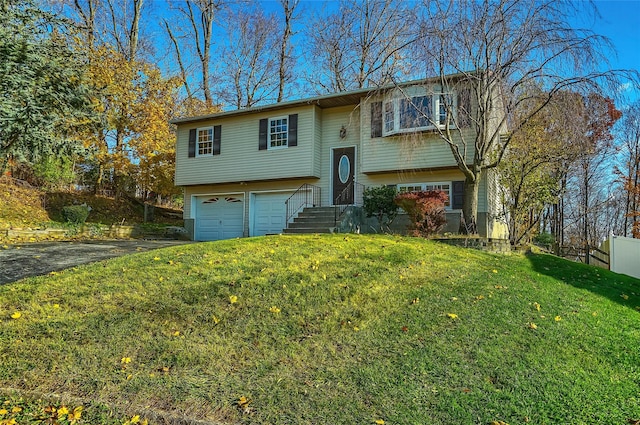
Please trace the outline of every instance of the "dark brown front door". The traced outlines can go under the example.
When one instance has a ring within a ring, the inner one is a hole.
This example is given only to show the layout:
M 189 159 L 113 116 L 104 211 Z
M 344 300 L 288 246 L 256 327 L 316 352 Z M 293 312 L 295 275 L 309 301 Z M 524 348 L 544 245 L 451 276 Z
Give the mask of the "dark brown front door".
M 354 203 L 354 183 L 355 147 L 339 148 L 333 149 L 332 165 L 333 169 L 332 175 L 333 177 L 333 195 L 332 197 L 334 205 L 349 205 Z

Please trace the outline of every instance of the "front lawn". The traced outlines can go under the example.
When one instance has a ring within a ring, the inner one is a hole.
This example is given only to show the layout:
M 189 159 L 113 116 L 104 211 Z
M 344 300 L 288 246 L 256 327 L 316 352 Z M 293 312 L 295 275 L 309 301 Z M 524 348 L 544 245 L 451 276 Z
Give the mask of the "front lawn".
M 630 419 L 640 419 L 640 281 L 545 255 L 494 255 L 413 238 L 355 235 L 311 235 L 256 238 L 197 244 L 129 256 L 0 287 L 0 387 L 17 390 L 11 397 L 56 394 L 69 399 L 69 409 L 84 406 L 80 423 L 121 423 L 137 414 L 150 419 L 184 418 L 228 424 L 487 424 L 497 420 L 513 424 L 624 424 Z M 112 415 L 92 412 L 93 405 L 113 407 Z

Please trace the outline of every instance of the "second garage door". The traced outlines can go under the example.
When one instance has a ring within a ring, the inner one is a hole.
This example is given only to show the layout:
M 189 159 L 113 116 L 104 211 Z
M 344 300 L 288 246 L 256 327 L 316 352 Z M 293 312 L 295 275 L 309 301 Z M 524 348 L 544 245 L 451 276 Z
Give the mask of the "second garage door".
M 286 211 L 285 202 L 291 196 L 292 192 L 270 192 L 268 193 L 258 193 L 253 195 L 252 212 L 252 236 L 259 236 L 269 234 L 281 234 L 286 226 Z

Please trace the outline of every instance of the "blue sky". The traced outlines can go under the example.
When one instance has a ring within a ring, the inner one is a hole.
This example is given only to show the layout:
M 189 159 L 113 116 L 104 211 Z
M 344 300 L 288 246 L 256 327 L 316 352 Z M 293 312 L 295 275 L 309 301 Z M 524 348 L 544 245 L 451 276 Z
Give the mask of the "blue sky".
M 581 23 L 586 27 L 601 35 L 608 37 L 614 45 L 618 54 L 618 58 L 611 58 L 611 64 L 612 68 L 633 69 L 640 71 L 640 0 L 596 0 L 595 3 L 598 8 L 602 18 L 594 22 L 595 21 Z M 631 99 L 640 99 L 640 91 L 636 89 L 627 93 Z

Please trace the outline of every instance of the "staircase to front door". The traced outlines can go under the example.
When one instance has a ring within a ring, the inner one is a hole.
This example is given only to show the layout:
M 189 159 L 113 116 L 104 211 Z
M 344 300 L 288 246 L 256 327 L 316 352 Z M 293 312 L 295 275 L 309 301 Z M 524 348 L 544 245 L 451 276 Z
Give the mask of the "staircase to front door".
M 336 225 L 336 207 L 305 207 L 293 220 L 283 232 L 287 234 L 300 233 L 331 233 Z

